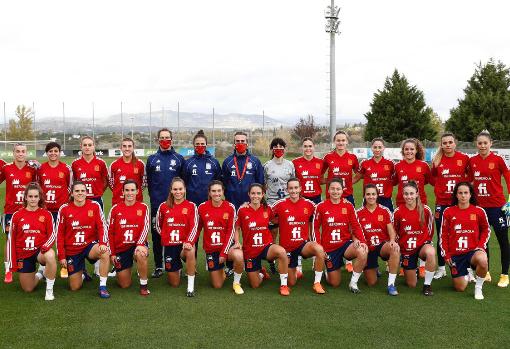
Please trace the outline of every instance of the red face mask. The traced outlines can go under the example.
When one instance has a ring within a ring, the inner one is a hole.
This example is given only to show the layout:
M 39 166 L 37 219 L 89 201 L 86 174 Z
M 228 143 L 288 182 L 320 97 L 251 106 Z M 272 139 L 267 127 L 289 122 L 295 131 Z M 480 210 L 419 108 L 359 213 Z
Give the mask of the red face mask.
M 206 150 L 206 146 L 204 145 L 196 145 L 194 149 L 197 154 L 201 155 L 205 154 Z
M 273 149 L 273 153 L 275 157 L 280 158 L 284 155 L 284 149 Z
M 159 140 L 159 144 L 160 148 L 164 150 L 168 150 L 171 146 L 172 145 L 172 141 L 170 140 L 164 139 L 166 140 Z
M 247 144 L 245 143 L 236 143 L 235 146 L 235 150 L 239 153 L 241 154 L 246 152 L 247 148 Z

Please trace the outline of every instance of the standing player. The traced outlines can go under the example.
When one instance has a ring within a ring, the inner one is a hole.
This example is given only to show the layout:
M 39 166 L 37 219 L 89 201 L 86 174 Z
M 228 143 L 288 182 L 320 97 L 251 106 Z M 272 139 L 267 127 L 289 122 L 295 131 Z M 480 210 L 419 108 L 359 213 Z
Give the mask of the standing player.
M 314 216 L 314 229 L 312 233 L 312 241 L 315 241 L 322 245 L 326 253 L 327 280 L 330 285 L 337 288 L 340 284 L 341 278 L 340 268 L 343 264 L 343 259 L 349 260 L 356 259 L 353 266 L 352 276 L 349 284 L 349 288 L 354 294 L 361 293 L 357 283 L 366 265 L 368 251 L 368 247 L 363 236 L 361 227 L 358 221 L 354 207 L 349 201 L 342 198 L 343 194 L 343 181 L 339 178 L 333 178 L 329 183 L 328 193 L 330 198 L 316 205 Z
M 485 251 L 489 240 L 490 232 L 490 228 L 485 211 L 476 205 L 475 193 L 472 185 L 467 182 L 457 183 L 453 191 L 453 205 L 445 209 L 443 216 L 442 229 L 441 237 L 439 242 L 444 259 L 450 267 L 453 280 L 453 284 L 456 290 L 461 292 L 466 289 L 468 282 L 466 279 L 469 267 L 474 266 L 476 270 L 475 299 L 480 300 L 484 299 L 482 289 L 486 274 L 488 270 L 488 259 Z
M 315 257 L 315 278 L 313 288 L 314 292 L 318 294 L 324 294 L 325 292 L 321 284 L 324 265 L 324 250 L 321 245 L 314 241 L 309 241 L 310 218 L 313 217 L 314 205 L 311 201 L 300 197 L 301 187 L 299 180 L 296 178 L 291 178 L 287 183 L 286 189 L 289 194 L 289 198 L 280 200 L 273 204 L 272 208 L 274 215 L 278 218 L 280 229 L 280 245 L 286 250 L 289 261 L 288 264 L 290 269 L 288 282 L 290 286 L 296 285 L 297 275 L 296 268 L 298 264 L 298 257 L 301 256 L 305 258 Z
M 270 262 L 278 260 L 278 267 L 280 275 L 280 287 L 279 291 L 281 296 L 290 296 L 290 290 L 287 284 L 288 280 L 288 262 L 286 253 L 284 248 L 278 245 L 273 243 L 272 236 L 268 228 L 269 223 L 273 218 L 273 213 L 264 198 L 264 186 L 258 183 L 254 183 L 249 186 L 248 193 L 250 200 L 249 204 L 240 208 L 237 215 L 236 226 L 238 230 L 242 232 L 243 242 L 243 253 L 245 260 L 245 269 L 247 273 L 249 282 L 252 288 L 258 288 L 264 279 L 270 278 L 261 264 L 263 258 Z
M 378 193 L 377 202 L 386 207 L 393 213 L 393 205 L 392 201 L 393 185 L 394 165 L 392 161 L 384 158 L 383 156 L 385 147 L 385 141 L 381 138 L 374 138 L 372 141 L 371 146 L 373 157 L 361 162 L 359 171 L 355 176 L 353 182 L 356 183 L 363 177 L 363 185 L 364 189 L 368 184 L 375 184 Z
M 164 260 L 169 284 L 173 287 L 178 287 L 180 284 L 180 277 L 182 266 L 182 260 L 186 261 L 187 284 L 187 297 L 194 297 L 194 283 L 196 267 L 195 250 L 195 245 L 197 237 L 198 219 L 198 215 L 196 205 L 186 199 L 186 190 L 184 181 L 179 177 L 174 177 L 171 182 L 170 189 L 166 202 L 161 203 L 157 211 L 156 224 L 157 231 L 161 236 L 161 243 L 164 248 Z
M 145 164 L 134 155 L 135 144 L 132 139 L 127 137 L 122 140 L 120 149 L 123 155 L 110 164 L 109 171 L 110 186 L 112 193 L 112 206 L 124 201 L 123 192 L 124 191 L 123 184 L 126 180 L 132 180 L 136 182 L 138 195 L 137 193 L 136 201 L 143 202 L 143 191 L 145 184 Z
M 260 161 L 257 157 L 250 153 L 248 146 L 247 134 L 243 132 L 236 132 L 234 135 L 234 152 L 223 161 L 222 168 L 222 179 L 226 189 L 225 197 L 227 201 L 231 202 L 238 209 L 244 203 L 249 202 L 248 189 L 252 183 L 257 183 L 264 184 L 264 171 Z
M 102 298 L 109 298 L 110 295 L 106 287 L 110 256 L 107 229 L 102 209 L 97 201 L 87 200 L 87 185 L 79 180 L 72 183 L 71 194 L 72 200 L 60 208 L 56 225 L 57 235 L 57 251 L 59 261 L 62 267 L 67 268 L 69 275 L 69 285 L 71 290 L 75 291 L 81 288 L 83 281 L 82 275 L 85 268 L 85 258 L 91 263 L 99 262 L 99 272 L 100 276 L 99 295 Z
M 438 242 L 441 238 L 441 225 L 443 213 L 446 208 L 452 205 L 452 198 L 453 190 L 456 184 L 467 179 L 467 167 L 469 158 L 466 154 L 456 151 L 456 141 L 455 136 L 451 133 L 444 133 L 441 137 L 441 144 L 433 160 L 431 174 L 434 180 L 434 191 L 436 200 L 435 215 L 436 230 L 438 235 Z M 446 276 L 445 263 L 441 253 L 439 243 L 437 244 L 438 268 L 434 276 L 435 280 Z
M 364 188 L 364 206 L 357 211 L 357 215 L 363 232 L 364 237 L 369 249 L 365 271 L 365 277 L 369 286 L 374 286 L 377 282 L 377 278 L 378 258 L 381 257 L 384 261 L 388 261 L 389 273 L 387 290 L 389 295 L 394 296 L 399 295 L 395 283 L 399 265 L 400 257 L 400 252 L 399 245 L 395 242 L 396 234 L 392 222 L 392 215 L 388 207 L 377 203 L 378 198 L 380 197 L 378 188 L 375 184 L 369 183 Z
M 29 183 L 36 181 L 36 170 L 29 165 L 26 159 L 27 149 L 25 145 L 21 143 L 16 143 L 13 148 L 14 162 L 4 165 L 0 180 L 1 183 L 4 179 L 6 183 L 5 189 L 6 188 L 3 223 L 3 230 L 8 237 L 12 216 L 14 212 L 23 207 L 23 201 L 25 189 Z M 7 244 L 4 250 L 4 256 L 5 274 L 4 283 L 12 283 L 12 273 L 9 269 L 7 261 Z
M 161 128 L 157 134 L 157 139 L 159 143 L 159 147 L 156 153 L 148 157 L 146 166 L 147 178 L 147 185 L 150 198 L 151 212 L 151 232 L 153 248 L 155 270 L 152 275 L 153 278 L 160 278 L 163 274 L 163 263 L 161 237 L 156 228 L 156 219 L 157 211 L 161 203 L 166 201 L 169 194 L 170 184 L 175 176 L 179 176 L 182 170 L 184 159 L 182 155 L 178 154 L 172 146 L 172 134 L 170 130 L 166 128 Z
M 137 264 L 137 270 L 140 280 L 140 295 L 147 296 L 150 292 L 147 287 L 148 279 L 148 265 L 147 261 L 148 257 L 147 236 L 150 225 L 148 208 L 145 203 L 138 201 L 138 197 L 139 185 L 137 181 L 128 178 L 123 184 L 123 201 L 114 205 L 110 211 L 108 220 L 109 224 L 108 229 L 108 240 L 110 241 L 111 261 L 115 266 L 117 282 L 121 288 L 127 288 L 131 286 L 131 270 L 133 263 L 133 259 Z
M 474 187 L 478 204 L 484 209 L 488 217 L 488 221 L 493 228 L 497 238 L 501 252 L 501 275 L 498 284 L 499 287 L 507 287 L 509 283 L 508 273 L 510 261 L 510 249 L 508 237 L 508 223 L 502 208 L 505 202 L 501 177 L 505 178 L 507 190 L 510 192 L 510 172 L 505 163 L 501 157 L 491 152 L 492 140 L 488 131 L 484 130 L 476 137 L 476 143 L 478 150 L 478 154 L 469 159 L 468 171 L 468 175 L 473 182 Z M 491 281 L 491 277 L 488 271 L 486 281 Z
M 394 213 L 394 226 L 398 237 L 398 241 L 402 257 L 402 265 L 405 271 L 404 274 L 407 285 L 412 288 L 416 287 L 417 281 L 416 270 L 418 266 L 418 259 L 425 261 L 425 273 L 423 290 L 422 291 L 425 296 L 433 296 L 431 285 L 436 266 L 435 257 L 435 250 L 432 245 L 433 231 L 433 222 L 431 210 L 428 206 L 422 204 L 420 199 L 418 185 L 413 181 L 408 181 L 402 188 L 405 204 L 398 206 Z
M 203 203 L 198 207 L 199 223 L 198 232 L 204 230 L 203 245 L 206 256 L 207 268 L 210 273 L 212 287 L 219 288 L 223 286 L 225 279 L 225 274 L 223 271 L 224 263 L 230 260 L 233 264 L 234 274 L 233 289 L 236 294 L 244 294 L 240 281 L 244 267 L 243 263 L 243 255 L 239 241 L 239 234 L 235 229 L 234 224 L 236 217 L 235 207 L 227 201 L 223 200 L 224 191 L 223 182 L 216 180 L 212 180 L 208 185 L 209 200 Z
M 211 181 L 221 179 L 221 168 L 218 160 L 211 155 L 207 149 L 207 138 L 202 129 L 193 137 L 194 152 L 193 156 L 185 160 L 182 169 L 182 179 L 185 181 L 187 189 L 187 199 L 198 206 L 208 200 L 208 186 Z
M 297 158 L 292 161 L 294 165 L 296 176 L 298 178 L 303 189 L 301 195 L 315 204 L 321 203 L 322 188 L 321 188 L 323 173 L 323 168 L 324 164 L 322 160 L 314 156 L 314 145 L 313 140 L 309 137 L 305 137 L 302 142 L 303 156 Z
M 56 265 L 55 254 L 52 248 L 56 236 L 54 228 L 52 215 L 44 207 L 44 196 L 42 191 L 37 183 L 29 183 L 25 191 L 23 201 L 23 207 L 14 213 L 12 217 L 8 245 L 8 258 L 10 270 L 15 270 L 19 272 L 19 279 L 22 289 L 26 292 L 32 292 L 42 278 L 46 278 L 46 287 L 45 300 L 54 300 L 53 287 L 55 281 L 56 269 Z M 36 263 L 40 264 L 39 270 L 36 274 Z

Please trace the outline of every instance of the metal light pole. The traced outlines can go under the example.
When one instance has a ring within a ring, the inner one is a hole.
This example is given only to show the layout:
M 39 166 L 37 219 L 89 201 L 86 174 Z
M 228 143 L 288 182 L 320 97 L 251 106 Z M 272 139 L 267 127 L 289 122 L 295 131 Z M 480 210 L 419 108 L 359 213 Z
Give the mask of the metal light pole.
M 162 127 L 164 127 L 164 121 L 165 117 L 164 113 L 165 115 L 165 109 L 163 105 L 162 108 L 162 115 L 161 117 Z
M 95 105 L 93 101 L 92 106 L 92 137 L 95 145 Z
M 263 109 L 262 114 L 262 138 L 264 138 L 265 121 L 265 112 Z
M 149 106 L 149 149 L 152 149 L 152 104 L 150 101 Z
M 134 140 L 134 116 L 132 116 L 130 117 L 131 121 L 131 139 Z
M 178 102 L 177 109 L 177 132 L 180 133 L 180 102 Z
M 336 97 L 335 64 L 335 36 L 338 32 L 338 27 L 340 23 L 338 16 L 340 9 L 334 4 L 334 0 L 331 0 L 331 4 L 327 8 L 325 12 L 326 24 L 326 32 L 330 34 L 330 136 L 331 142 L 333 142 L 333 138 L 336 131 Z
M 6 111 L 6 104 L 4 101 L 3 105 L 4 123 L 4 151 L 7 151 L 7 128 Z
M 35 107 L 35 103 L 33 102 L 32 104 L 33 120 L 34 139 L 34 159 L 37 155 L 36 156 L 37 144 L 36 125 L 36 118 Z
M 63 101 L 62 103 L 62 107 L 63 125 L 63 150 L 65 150 L 66 146 L 66 134 L 65 117 L 65 105 Z
M 213 106 L 212 115 L 212 137 L 213 141 L 212 142 L 213 146 L 215 146 L 215 109 Z
M 123 120 L 123 102 L 120 102 L 121 118 L 121 139 L 124 139 L 124 135 Z

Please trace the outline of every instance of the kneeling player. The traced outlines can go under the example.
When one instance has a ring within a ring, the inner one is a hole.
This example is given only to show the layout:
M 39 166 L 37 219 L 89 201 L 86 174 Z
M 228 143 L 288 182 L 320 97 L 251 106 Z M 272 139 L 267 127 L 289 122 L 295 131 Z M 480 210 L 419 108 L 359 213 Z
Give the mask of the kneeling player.
M 55 254 L 52 248 L 56 235 L 54 231 L 53 219 L 51 213 L 43 208 L 45 203 L 42 190 L 38 184 L 34 183 L 29 183 L 24 193 L 23 203 L 23 207 L 12 215 L 11 226 L 7 248 L 7 254 L 10 270 L 19 271 L 19 279 L 22 289 L 27 292 L 32 292 L 42 278 L 46 278 L 46 289 L 45 300 L 54 300 L 53 287 L 55 281 L 56 267 L 56 263 Z M 36 263 L 40 264 L 39 270 L 36 274 Z
M 314 205 L 311 201 L 300 197 L 301 189 L 300 181 L 296 178 L 291 178 L 287 183 L 287 190 L 289 194 L 289 198 L 283 199 L 275 202 L 272 207 L 273 213 L 278 219 L 279 223 L 280 245 L 285 248 L 289 262 L 289 285 L 292 286 L 296 285 L 297 275 L 298 258 L 301 256 L 305 258 L 315 257 L 315 278 L 313 286 L 313 290 L 318 294 L 324 294 L 325 292 L 321 284 L 321 280 L 323 272 L 325 252 L 321 245 L 314 241 L 308 241 L 310 225 L 310 219 L 313 215 Z
M 188 283 L 186 297 L 194 297 L 194 283 L 196 266 L 195 251 L 195 245 L 197 237 L 198 218 L 197 209 L 195 204 L 185 199 L 186 190 L 184 181 L 178 177 L 174 177 L 171 183 L 169 193 L 167 200 L 160 205 L 157 212 L 156 221 L 156 228 L 161 237 L 161 243 L 164 249 L 164 261 L 168 282 L 173 287 L 178 287 L 180 284 L 180 275 L 182 267 L 182 260 L 186 261 L 186 270 Z
M 243 239 L 243 253 L 245 260 L 245 269 L 247 273 L 250 286 L 254 288 L 258 288 L 264 279 L 270 278 L 269 274 L 261 265 L 262 259 L 272 262 L 277 260 L 280 277 L 280 294 L 287 297 L 290 293 L 287 283 L 288 279 L 288 262 L 286 253 L 284 248 L 276 244 L 273 244 L 273 239 L 270 231 L 268 227 L 269 223 L 273 218 L 273 212 L 264 199 L 264 189 L 262 185 L 257 183 L 250 184 L 248 193 L 250 200 L 249 204 L 240 208 L 237 215 L 236 224 L 237 229 L 241 230 Z
M 395 231 L 392 222 L 391 212 L 387 207 L 377 203 L 378 197 L 378 191 L 375 184 L 367 184 L 364 189 L 364 206 L 357 211 L 357 216 L 362 228 L 364 237 L 369 249 L 367 261 L 367 265 L 364 272 L 366 281 L 370 287 L 377 283 L 378 258 L 388 261 L 389 271 L 387 291 L 389 295 L 394 296 L 399 295 L 395 284 L 400 258 L 400 250 L 398 245 L 395 241 Z
M 486 250 L 490 234 L 490 228 L 486 214 L 484 210 L 476 205 L 476 200 L 473 188 L 471 184 L 467 182 L 460 182 L 455 187 L 453 193 L 453 206 L 446 208 L 444 212 L 443 217 L 441 237 L 439 242 L 443 256 L 446 262 L 450 267 L 453 280 L 453 285 L 456 290 L 461 292 L 465 290 L 468 284 L 467 277 L 469 267 L 476 270 L 475 299 L 480 300 L 484 299 L 482 288 L 488 268 L 488 261 Z
M 342 179 L 334 178 L 330 182 L 328 190 L 329 198 L 316 206 L 314 217 L 314 229 L 312 234 L 312 238 L 321 244 L 326 252 L 327 281 L 331 286 L 336 287 L 340 286 L 341 276 L 340 268 L 343 264 L 343 258 L 350 260 L 357 259 L 353 264 L 353 271 L 349 287 L 350 291 L 356 294 L 360 292 L 357 283 L 365 266 L 367 261 L 368 247 L 365 240 L 353 206 L 349 201 L 342 199 L 343 187 Z
M 145 296 L 150 294 L 147 285 L 148 264 L 147 259 L 148 255 L 147 238 L 148 231 L 150 227 L 148 208 L 146 204 L 137 201 L 138 191 L 140 190 L 137 182 L 133 180 L 126 180 L 122 186 L 122 191 L 123 201 L 114 205 L 110 211 L 109 218 L 109 227 L 108 231 L 111 253 L 111 260 L 115 267 L 117 282 L 121 288 L 129 288 L 132 282 L 131 277 L 131 270 L 133 263 L 133 259 L 137 264 L 137 270 L 140 280 L 140 295 Z
M 198 207 L 199 221 L 199 227 L 198 231 L 204 230 L 203 247 L 206 254 L 207 268 L 210 273 L 211 283 L 214 288 L 221 288 L 225 280 L 226 276 L 223 270 L 225 262 L 229 261 L 233 262 L 234 276 L 233 289 L 236 294 L 244 294 L 240 282 L 242 274 L 244 268 L 243 255 L 239 241 L 239 235 L 234 226 L 235 218 L 235 209 L 234 205 L 227 201 L 223 200 L 224 192 L 223 182 L 216 180 L 212 180 L 208 186 L 208 192 L 209 200 L 203 203 Z
M 71 194 L 72 199 L 68 204 L 64 204 L 59 210 L 56 229 L 57 231 L 57 250 L 59 262 L 63 268 L 67 268 L 69 276 L 69 283 L 71 291 L 75 291 L 81 288 L 83 281 L 83 272 L 85 265 L 85 258 L 92 264 L 100 260 L 99 269 L 100 276 L 99 297 L 108 299 L 110 295 L 106 287 L 110 258 L 108 236 L 106 224 L 101 207 L 97 202 L 86 199 L 87 191 L 85 184 L 79 180 L 72 183 Z

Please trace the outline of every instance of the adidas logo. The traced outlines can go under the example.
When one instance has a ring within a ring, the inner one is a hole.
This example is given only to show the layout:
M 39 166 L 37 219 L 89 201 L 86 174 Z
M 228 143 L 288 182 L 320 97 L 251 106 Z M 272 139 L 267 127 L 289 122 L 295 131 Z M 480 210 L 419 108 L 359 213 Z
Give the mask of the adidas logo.
M 46 179 L 45 181 L 44 179 L 44 185 L 49 185 L 50 183 L 50 179 Z
M 372 228 L 371 224 L 366 224 L 365 227 L 365 229 L 371 229 Z
M 128 222 L 127 221 L 126 219 L 122 219 L 118 222 L 122 225 L 124 225 Z
M 450 174 L 449 173 L 449 169 L 445 169 L 442 171 L 442 175 Z
M 174 218 L 172 217 L 171 217 L 167 219 L 167 223 L 173 223 L 174 222 Z
M 373 177 L 374 179 L 378 177 L 377 173 L 375 172 L 370 175 L 372 179 Z
M 302 174 L 303 176 L 307 176 L 309 172 L 307 171 L 303 171 Z
M 412 229 L 413 228 L 409 225 L 407 226 L 405 226 L 404 229 L 406 231 L 411 231 Z
M 475 171 L 474 174 L 475 177 L 479 177 L 480 175 L 480 171 Z
M 71 225 L 74 227 L 79 226 L 79 221 L 72 221 Z
M 408 176 L 406 175 L 405 175 L 401 177 L 402 182 L 403 181 L 407 181 L 408 180 Z
M 257 227 L 256 226 L 256 222 L 249 222 L 249 228 Z
M 13 185 L 19 185 L 20 182 L 19 179 L 14 179 L 12 182 Z
M 334 217 L 329 217 L 327 220 L 328 223 L 333 223 L 334 221 Z
M 121 181 L 122 182 L 126 180 L 126 176 L 124 175 L 123 175 L 119 177 L 119 181 Z
M 208 221 L 207 225 L 211 227 L 215 224 L 214 223 L 213 221 Z
M 293 222 L 295 219 L 295 217 L 293 216 L 289 216 L 287 219 L 288 222 Z
M 80 178 L 86 178 L 86 176 L 87 178 L 86 173 L 81 173 L 80 176 Z
M 454 230 L 462 230 L 462 225 L 460 224 L 458 224 L 454 226 Z
M 192 168 L 196 168 L 197 166 L 195 163 L 192 167 Z
M 25 224 L 22 226 L 22 230 L 29 230 L 30 229 L 30 225 L 29 224 Z

